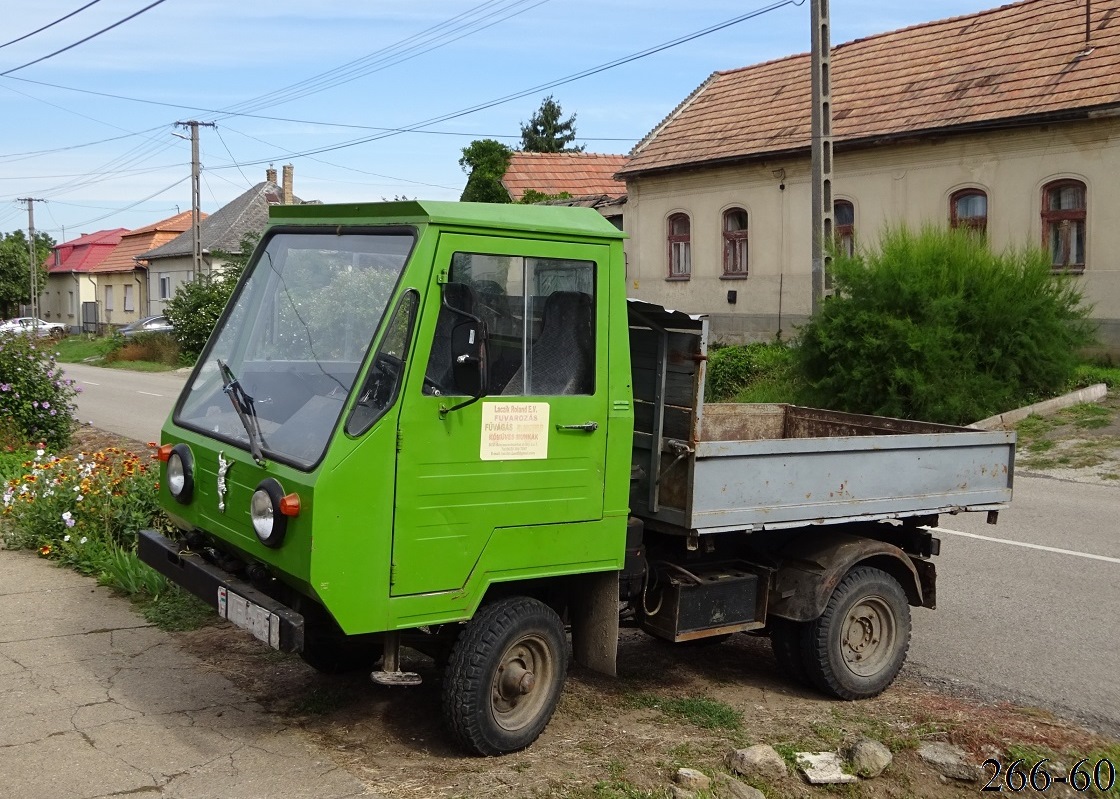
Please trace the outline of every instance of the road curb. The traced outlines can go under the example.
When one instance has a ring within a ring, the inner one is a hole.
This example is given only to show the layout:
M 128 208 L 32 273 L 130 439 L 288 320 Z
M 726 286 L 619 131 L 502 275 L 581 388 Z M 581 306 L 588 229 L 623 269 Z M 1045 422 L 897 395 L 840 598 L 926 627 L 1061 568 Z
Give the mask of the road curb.
M 1074 405 L 1101 401 L 1107 395 L 1107 386 L 1102 382 L 1064 395 L 1003 413 L 972 423 L 968 427 L 984 430 L 993 430 L 1014 424 L 1033 414 L 1044 415 L 1050 414 Z

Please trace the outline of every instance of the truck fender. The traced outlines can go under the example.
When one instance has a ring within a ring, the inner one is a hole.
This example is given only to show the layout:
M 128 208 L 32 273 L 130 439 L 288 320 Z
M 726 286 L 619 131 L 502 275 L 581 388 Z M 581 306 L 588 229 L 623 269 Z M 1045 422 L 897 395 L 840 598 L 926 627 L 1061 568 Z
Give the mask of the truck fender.
M 768 611 L 769 615 L 799 622 L 812 621 L 822 614 L 835 588 L 848 572 L 858 564 L 874 566 L 893 576 L 901 585 L 911 605 L 933 607 L 935 576 L 933 563 L 919 560 L 921 568 L 900 548 L 890 543 L 845 533 L 822 530 L 797 537 L 779 551 L 780 565 L 771 582 Z

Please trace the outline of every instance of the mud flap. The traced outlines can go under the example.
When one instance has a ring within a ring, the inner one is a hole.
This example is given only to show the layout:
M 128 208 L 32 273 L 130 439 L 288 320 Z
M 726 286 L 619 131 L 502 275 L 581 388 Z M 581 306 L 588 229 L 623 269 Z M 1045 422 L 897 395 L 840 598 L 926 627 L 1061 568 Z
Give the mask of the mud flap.
M 609 676 L 617 676 L 616 662 L 619 627 L 618 599 L 619 595 L 618 573 L 613 571 L 583 575 L 576 579 L 571 606 L 571 619 L 574 660 L 577 664 Z

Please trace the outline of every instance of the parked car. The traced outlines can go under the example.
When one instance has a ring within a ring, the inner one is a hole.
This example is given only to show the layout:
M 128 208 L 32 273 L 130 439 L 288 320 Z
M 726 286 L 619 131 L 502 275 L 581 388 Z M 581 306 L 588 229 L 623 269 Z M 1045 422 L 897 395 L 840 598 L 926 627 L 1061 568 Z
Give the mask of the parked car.
M 155 315 L 142 318 L 126 325 L 119 330 L 120 334 L 125 337 L 129 337 L 143 333 L 172 333 L 173 327 L 169 320 L 164 315 Z
M 0 324 L 0 332 L 5 332 L 29 334 L 36 332 L 38 336 L 43 337 L 61 338 L 67 334 L 67 326 L 59 323 L 49 322 L 31 317 L 20 317 L 7 320 Z

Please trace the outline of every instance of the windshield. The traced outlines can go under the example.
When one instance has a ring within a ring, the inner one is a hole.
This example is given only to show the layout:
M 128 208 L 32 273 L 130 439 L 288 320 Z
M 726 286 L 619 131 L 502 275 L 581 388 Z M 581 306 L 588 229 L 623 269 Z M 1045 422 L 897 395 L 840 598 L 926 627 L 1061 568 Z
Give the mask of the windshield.
M 241 416 L 254 412 L 259 428 L 259 443 L 264 455 L 310 470 L 321 457 L 411 250 L 415 236 L 407 231 L 338 235 L 333 232 L 277 233 L 271 237 L 200 360 L 201 365 L 186 389 L 176 416 L 176 423 L 250 449 L 251 440 Z M 237 403 L 230 401 L 229 376 L 234 374 L 239 385 Z

